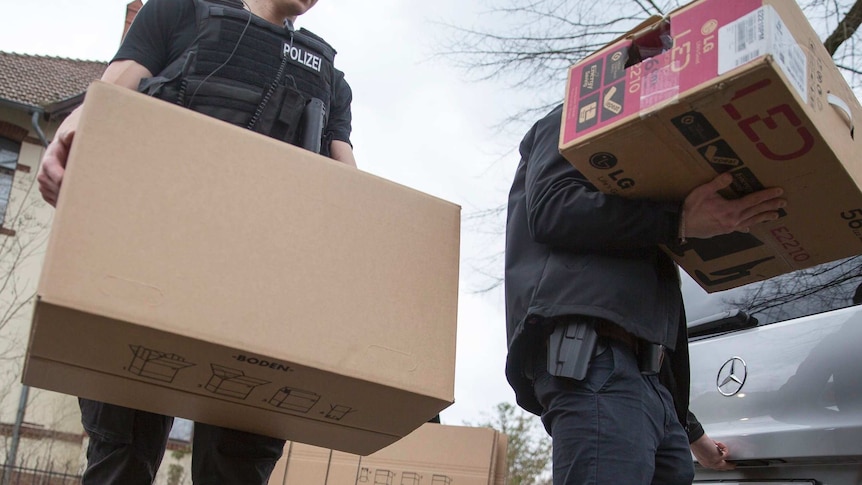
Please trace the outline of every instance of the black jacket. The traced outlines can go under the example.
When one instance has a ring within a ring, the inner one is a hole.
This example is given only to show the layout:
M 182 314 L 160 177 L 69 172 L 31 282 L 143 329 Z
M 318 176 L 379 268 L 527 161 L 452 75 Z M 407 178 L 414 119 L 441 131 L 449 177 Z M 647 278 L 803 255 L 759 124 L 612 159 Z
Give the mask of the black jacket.
M 521 406 L 537 415 L 541 409 L 533 394 L 531 382 L 524 376 L 523 368 L 533 345 L 540 345 L 543 323 L 549 317 L 576 314 L 600 317 L 617 324 L 640 338 L 675 349 L 672 373 L 677 382 L 675 399 L 681 416 L 685 418 L 688 401 L 688 353 L 679 277 L 675 264 L 658 246 L 673 242 L 677 236 L 679 204 L 627 199 L 600 192 L 558 152 L 562 109 L 560 105 L 531 128 L 520 145 L 521 158 L 509 196 L 507 227 L 505 282 L 508 342 L 506 373 Z

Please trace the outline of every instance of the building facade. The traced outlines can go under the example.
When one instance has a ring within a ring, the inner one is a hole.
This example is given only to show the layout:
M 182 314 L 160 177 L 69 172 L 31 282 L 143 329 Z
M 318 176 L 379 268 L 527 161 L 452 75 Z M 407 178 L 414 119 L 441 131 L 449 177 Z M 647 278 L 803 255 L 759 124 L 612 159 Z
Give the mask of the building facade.
M 0 485 L 50 484 L 63 485 L 78 483 L 86 461 L 87 436 L 80 423 L 80 415 L 76 397 L 21 385 L 21 378 L 37 287 L 52 222 L 53 208 L 42 200 L 36 179 L 40 161 L 47 145 L 64 119 L 82 103 L 88 85 L 100 77 L 108 63 L 12 53 L 0 52 L 0 210 L 0 461 Z M 191 423 L 181 422 L 163 462 L 157 483 L 168 485 L 189 484 Z M 126 6 L 126 30 L 143 3 L 136 0 Z

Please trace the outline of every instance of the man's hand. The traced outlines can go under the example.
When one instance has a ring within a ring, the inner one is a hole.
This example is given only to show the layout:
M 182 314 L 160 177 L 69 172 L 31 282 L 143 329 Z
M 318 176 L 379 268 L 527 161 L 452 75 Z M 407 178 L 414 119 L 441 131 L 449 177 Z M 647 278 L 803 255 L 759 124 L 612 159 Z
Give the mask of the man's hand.
M 720 442 L 714 441 L 704 434 L 697 440 L 690 444 L 691 451 L 699 464 L 707 468 L 715 470 L 733 470 L 737 465 L 726 461 L 726 459 L 729 453 L 726 445 Z
M 778 210 L 786 206 L 786 201 L 780 197 L 783 193 L 782 188 L 771 188 L 758 191 L 737 199 L 727 200 L 717 192 L 729 186 L 734 181 L 730 174 L 724 173 L 711 181 L 696 188 L 684 200 L 681 218 L 681 236 L 688 238 L 708 238 L 737 231 L 748 232 L 751 226 L 765 222 L 775 220 L 779 217 Z
M 80 116 L 81 107 L 77 107 L 60 125 L 53 140 L 44 153 L 37 178 L 40 191 L 44 200 L 53 206 L 56 205 L 65 172 L 67 161 Z M 141 79 L 153 76 L 148 69 L 140 64 L 131 60 L 123 60 L 110 63 L 101 77 L 102 81 L 131 89 L 136 89 Z
M 65 168 L 75 131 L 65 131 L 56 135 L 48 147 L 42 159 L 37 177 L 40 192 L 44 200 L 53 206 L 56 206 L 57 200 L 65 171 Z

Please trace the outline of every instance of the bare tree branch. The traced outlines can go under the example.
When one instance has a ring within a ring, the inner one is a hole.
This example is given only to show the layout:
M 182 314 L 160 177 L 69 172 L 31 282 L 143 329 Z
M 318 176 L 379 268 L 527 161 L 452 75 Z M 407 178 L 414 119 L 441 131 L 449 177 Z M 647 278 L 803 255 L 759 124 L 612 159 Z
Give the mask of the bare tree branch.
M 841 44 L 842 44 L 854 34 L 862 23 L 862 0 L 856 0 L 844 18 L 839 22 L 838 26 L 828 37 L 824 42 L 825 47 L 831 56 L 833 56 Z
M 840 64 L 836 64 L 836 67 L 843 70 L 850 72 L 857 75 L 862 75 L 862 70 L 849 66 Z

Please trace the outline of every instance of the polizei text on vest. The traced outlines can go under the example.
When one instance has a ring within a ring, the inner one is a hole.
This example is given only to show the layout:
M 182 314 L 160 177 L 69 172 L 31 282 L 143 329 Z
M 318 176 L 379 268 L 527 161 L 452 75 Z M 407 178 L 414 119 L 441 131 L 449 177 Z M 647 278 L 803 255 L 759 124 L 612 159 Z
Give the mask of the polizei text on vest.
M 322 61 L 320 57 L 299 47 L 284 43 L 283 56 L 288 56 L 293 61 L 306 66 L 320 73 Z

